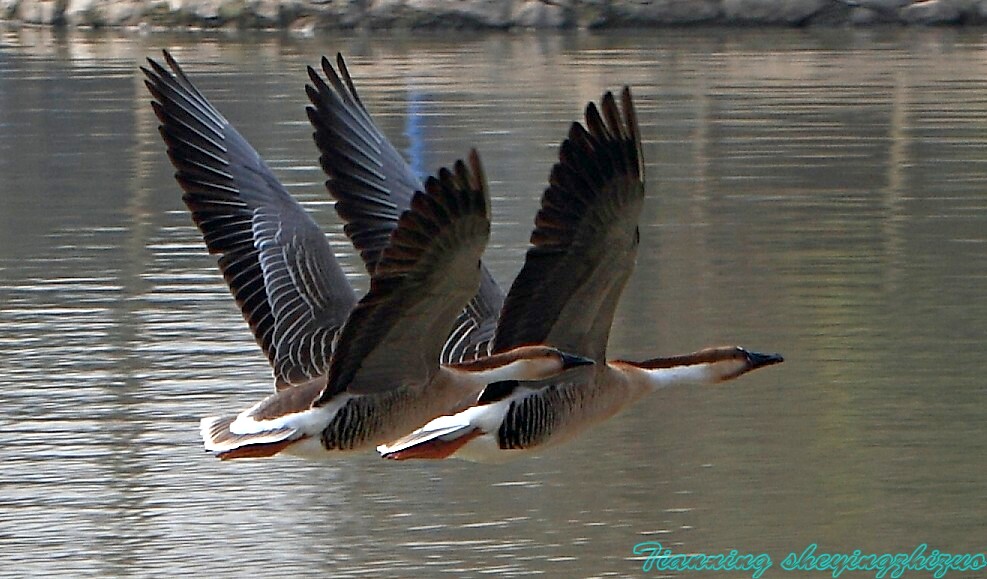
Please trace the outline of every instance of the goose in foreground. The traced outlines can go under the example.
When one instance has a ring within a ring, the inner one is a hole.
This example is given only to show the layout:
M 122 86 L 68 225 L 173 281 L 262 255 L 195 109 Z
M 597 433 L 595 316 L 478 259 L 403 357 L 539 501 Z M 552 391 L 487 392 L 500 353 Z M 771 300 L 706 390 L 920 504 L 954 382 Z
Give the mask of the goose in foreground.
M 456 457 L 480 461 L 504 460 L 565 441 L 637 402 L 646 393 L 669 386 L 718 384 L 784 360 L 779 354 L 758 354 L 739 347 L 712 348 L 682 356 L 636 361 L 606 360 L 606 347 L 617 303 L 632 270 L 639 241 L 638 220 L 644 197 L 644 169 L 639 131 L 630 91 L 623 89 L 620 107 L 611 93 L 604 95 L 599 109 L 591 102 L 585 110 L 585 126 L 574 122 L 559 152 L 559 162 L 553 167 L 523 267 L 506 296 L 491 349 L 496 353 L 524 343 L 545 343 L 597 360 L 596 366 L 571 370 L 556 378 L 526 383 L 507 381 L 488 385 L 472 407 L 462 412 L 437 418 L 416 432 L 377 448 L 385 458 L 398 459 Z
M 478 265 L 489 234 L 489 198 L 478 155 L 471 153 L 468 169 L 463 161 L 427 181 L 423 192 L 414 192 L 392 228 L 372 270 L 371 289 L 358 303 L 320 228 L 282 186 L 253 149 L 191 83 L 167 52 L 163 53 L 171 72 L 152 60 L 144 70 L 164 139 L 186 202 L 210 252 L 220 254 L 219 266 L 255 337 L 274 368 L 276 392 L 236 417 L 204 419 L 200 428 L 207 448 L 223 458 L 269 456 L 283 451 L 306 455 L 325 455 L 327 451 L 361 449 L 403 435 L 438 415 L 468 406 L 486 384 L 500 379 L 540 379 L 592 361 L 543 346 L 526 346 L 477 361 L 439 366 L 439 355 L 454 322 L 478 288 L 482 272 Z
M 336 451 L 360 450 L 404 434 L 452 408 L 466 408 L 487 384 L 504 379 L 532 380 L 556 375 L 570 367 L 592 364 L 589 359 L 568 356 L 550 348 L 536 346 L 522 347 L 476 361 L 440 366 L 438 359 L 444 339 L 464 305 L 479 285 L 479 258 L 489 237 L 489 204 L 479 159 L 473 151 L 469 168 L 460 160 L 452 172 L 443 169 L 412 199 L 411 208 L 403 214 L 371 276 L 371 287 L 350 314 L 342 328 L 325 378 L 279 391 L 236 416 L 204 418 L 200 427 L 206 448 L 224 459 L 269 456 L 282 451 L 315 458 Z

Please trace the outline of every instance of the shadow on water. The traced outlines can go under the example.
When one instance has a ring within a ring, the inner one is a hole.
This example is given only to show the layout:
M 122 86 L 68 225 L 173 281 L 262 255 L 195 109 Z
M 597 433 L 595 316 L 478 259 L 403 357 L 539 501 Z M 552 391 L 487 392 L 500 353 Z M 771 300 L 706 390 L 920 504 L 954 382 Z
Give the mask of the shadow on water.
M 637 541 L 658 540 L 681 552 L 769 552 L 775 561 L 814 542 L 832 551 L 910 551 L 921 542 L 953 553 L 981 549 L 986 412 L 983 401 L 987 206 L 982 151 L 987 140 L 985 37 L 976 31 L 706 30 L 560 35 L 380 35 L 303 39 L 280 35 L 60 33 L 0 27 L 0 400 L 4 407 L 0 481 L 0 558 L 24 572 L 87 575 L 233 574 L 247 568 L 262 576 L 451 573 L 635 575 L 641 570 L 630 549 Z M 611 341 L 611 355 L 634 359 L 730 342 L 785 353 L 787 363 L 723 388 L 664 392 L 566 447 L 504 466 L 386 463 L 368 454 L 315 465 L 291 459 L 225 464 L 200 452 L 196 423 L 203 414 L 240 409 L 268 391 L 269 372 L 183 208 L 136 65 L 166 45 L 323 225 L 357 287 L 367 283 L 328 203 L 303 110 L 304 66 L 338 50 L 346 53 L 363 98 L 384 130 L 424 174 L 478 146 L 494 192 L 495 229 L 486 260 L 505 286 L 520 265 L 535 209 L 560 139 L 585 102 L 625 83 L 634 87 L 643 129 L 649 186 L 638 267 L 624 296 Z

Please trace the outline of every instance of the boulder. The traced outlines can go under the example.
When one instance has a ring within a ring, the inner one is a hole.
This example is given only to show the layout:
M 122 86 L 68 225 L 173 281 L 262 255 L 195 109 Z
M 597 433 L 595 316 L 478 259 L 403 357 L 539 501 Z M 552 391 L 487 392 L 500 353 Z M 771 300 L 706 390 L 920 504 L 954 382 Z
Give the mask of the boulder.
M 410 28 L 427 27 L 450 28 L 506 28 L 510 26 L 512 4 L 511 0 L 369 0 L 365 14 L 365 23 L 371 28 L 386 27 L 399 27 Z
M 871 25 L 887 23 L 902 23 L 901 9 L 913 3 L 916 0 L 840 0 L 844 3 L 852 7 L 849 17 L 850 23 L 856 25 Z
M 617 25 L 686 25 L 712 22 L 718 19 L 722 13 L 720 0 L 624 0 L 610 3 L 605 12 L 606 24 Z
M 301 0 L 248 0 L 246 7 L 247 20 L 244 24 L 249 27 L 258 28 L 281 28 L 286 27 L 294 21 L 306 14 L 307 8 Z
M 220 10 L 223 0 L 184 0 L 181 5 L 180 9 L 181 13 L 194 23 L 206 25 L 217 25 L 221 23 L 220 14 Z
M 856 6 L 851 9 L 849 20 L 851 24 L 861 26 L 867 26 L 876 24 L 893 22 L 898 20 L 897 14 L 890 14 L 864 7 Z
M 728 23 L 755 24 L 794 25 L 800 25 L 809 21 L 820 12 L 829 4 L 829 0 L 723 0 L 723 16 Z
M 900 9 L 913 3 L 916 0 L 841 0 L 853 6 L 870 10 L 880 13 L 889 14 L 897 16 Z
M 573 21 L 572 10 L 557 3 L 548 4 L 539 0 L 523 0 L 512 8 L 511 23 L 515 26 L 531 28 L 550 28 L 555 29 L 567 27 Z
M 41 24 L 48 25 L 63 23 L 64 3 L 56 0 L 22 0 L 16 8 L 16 12 L 22 22 L 30 24 Z
M 315 28 L 324 29 L 352 28 L 361 24 L 364 20 L 363 0 L 312 0 L 309 5 L 311 14 L 315 17 Z
M 145 12 L 145 8 L 154 7 L 155 3 L 148 3 L 148 7 L 142 3 L 129 0 L 68 0 L 63 14 L 66 23 L 71 25 L 99 27 L 132 25 L 140 22 Z
M 971 12 L 971 15 L 975 21 L 982 23 L 987 21 L 987 0 L 978 0 L 975 4 Z
M 947 0 L 927 0 L 906 6 L 900 10 L 901 19 L 910 24 L 939 25 L 960 23 L 964 16 L 964 3 Z

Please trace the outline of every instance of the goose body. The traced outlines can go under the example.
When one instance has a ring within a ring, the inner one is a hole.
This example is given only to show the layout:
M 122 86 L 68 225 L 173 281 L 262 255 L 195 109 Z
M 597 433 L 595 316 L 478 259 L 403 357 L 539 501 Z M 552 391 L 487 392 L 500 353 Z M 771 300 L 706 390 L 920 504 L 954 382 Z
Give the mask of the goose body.
M 605 94 L 598 109 L 593 102 L 586 107 L 585 124 L 573 123 L 549 178 L 524 264 L 505 299 L 490 349 L 498 353 L 521 344 L 543 342 L 596 360 L 594 367 L 573 370 L 551 379 L 523 383 L 514 381 L 489 385 L 469 409 L 435 419 L 413 433 L 377 448 L 384 457 L 399 460 L 455 457 L 481 461 L 500 461 L 560 444 L 629 407 L 653 390 L 679 385 L 707 385 L 732 380 L 752 370 L 783 361 L 781 355 L 753 353 L 739 347 L 713 348 L 686 355 L 635 362 L 607 359 L 606 349 L 615 309 L 634 264 L 640 237 L 638 220 L 644 198 L 644 168 L 639 130 L 630 90 L 623 89 L 620 106 L 610 92 Z
M 211 417 L 202 419 L 200 427 L 206 449 L 224 459 L 267 456 L 280 452 L 311 458 L 326 458 L 336 453 L 365 450 L 406 434 L 449 410 L 467 408 L 486 385 L 504 376 L 526 381 L 557 374 L 565 369 L 592 363 L 584 359 L 566 356 L 550 348 L 532 347 L 514 350 L 506 357 L 496 357 L 484 361 L 483 367 L 469 363 L 439 367 L 434 377 L 422 384 L 407 384 L 378 393 L 364 394 L 342 393 L 321 404 L 316 404 L 326 387 L 326 380 L 320 380 L 280 391 L 262 400 L 234 417 Z
M 591 367 L 571 370 L 558 377 L 539 382 L 526 383 L 513 381 L 491 385 L 474 405 L 459 413 L 439 417 L 407 436 L 378 447 L 378 451 L 386 458 L 400 460 L 415 458 L 439 459 L 453 457 L 480 462 L 499 462 L 569 441 L 581 433 L 632 406 L 647 394 L 667 387 L 712 385 L 729 380 L 756 369 L 781 362 L 781 356 L 754 353 L 735 347 L 704 350 L 690 355 L 654 360 L 644 363 L 613 361 Z

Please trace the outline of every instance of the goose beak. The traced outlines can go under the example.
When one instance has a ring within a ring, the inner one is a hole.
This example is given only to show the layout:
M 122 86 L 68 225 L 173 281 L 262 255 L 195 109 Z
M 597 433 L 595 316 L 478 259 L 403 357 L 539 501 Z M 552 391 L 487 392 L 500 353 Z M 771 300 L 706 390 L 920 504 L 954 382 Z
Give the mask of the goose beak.
M 776 353 L 770 354 L 766 354 L 747 351 L 747 358 L 750 365 L 750 369 L 752 370 L 780 363 L 784 361 L 784 359 L 782 355 Z
M 595 363 L 593 359 L 587 358 L 582 356 L 570 354 L 562 352 L 561 357 L 563 365 L 563 371 L 574 367 L 592 365 Z

